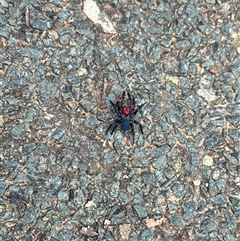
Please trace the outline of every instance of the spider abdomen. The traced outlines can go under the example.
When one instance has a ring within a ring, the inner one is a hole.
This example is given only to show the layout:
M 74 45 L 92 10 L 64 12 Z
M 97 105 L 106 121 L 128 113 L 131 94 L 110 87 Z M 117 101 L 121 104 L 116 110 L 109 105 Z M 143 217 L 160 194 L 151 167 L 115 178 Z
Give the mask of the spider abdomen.
M 121 129 L 125 131 L 128 131 L 130 129 L 130 125 L 129 118 L 127 117 L 123 117 L 121 125 Z

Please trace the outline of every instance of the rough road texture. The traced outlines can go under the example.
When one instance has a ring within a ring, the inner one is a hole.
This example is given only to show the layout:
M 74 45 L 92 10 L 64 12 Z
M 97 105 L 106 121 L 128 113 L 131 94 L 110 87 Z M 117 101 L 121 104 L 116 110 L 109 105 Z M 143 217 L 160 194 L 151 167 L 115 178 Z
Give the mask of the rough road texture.
M 240 50 L 239 37 L 240 19 L 239 15 L 240 7 L 239 1 L 201 0 L 154 1 L 100 0 L 96 2 L 103 13 L 107 15 L 115 28 L 116 34 L 105 34 L 99 24 L 95 25 L 83 12 L 83 1 L 0 0 L 0 207 L 0 240 L 9 241 L 48 241 L 115 240 L 119 241 L 190 240 L 209 240 L 240 241 L 240 235 L 240 84 Z M 108 125 L 116 116 L 109 102 L 119 100 L 123 90 L 128 90 L 136 99 L 138 105 L 146 103 L 136 118 L 143 125 L 144 136 L 135 125 L 136 142 L 132 145 L 130 132 L 125 134 L 118 129 L 113 136 L 104 134 Z

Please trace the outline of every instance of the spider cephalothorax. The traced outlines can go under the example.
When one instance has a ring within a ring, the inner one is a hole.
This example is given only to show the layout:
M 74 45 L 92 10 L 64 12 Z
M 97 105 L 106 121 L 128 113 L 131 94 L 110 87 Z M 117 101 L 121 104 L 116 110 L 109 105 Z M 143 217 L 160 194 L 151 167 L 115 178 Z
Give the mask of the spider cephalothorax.
M 113 133 L 118 126 L 121 125 L 121 129 L 124 131 L 127 131 L 131 129 L 133 138 L 133 143 L 134 141 L 134 127 L 133 123 L 137 124 L 139 127 L 142 134 L 143 134 L 143 132 L 142 125 L 137 121 L 134 118 L 136 114 L 145 103 L 139 106 L 135 109 L 135 98 L 133 97 L 127 92 L 129 103 L 129 105 L 124 105 L 125 95 L 125 91 L 123 91 L 122 97 L 121 101 L 117 101 L 115 105 L 110 99 L 110 102 L 118 116 L 117 117 L 110 125 L 107 130 L 106 133 L 106 135 L 111 128 L 112 128 L 111 134 L 113 134 Z

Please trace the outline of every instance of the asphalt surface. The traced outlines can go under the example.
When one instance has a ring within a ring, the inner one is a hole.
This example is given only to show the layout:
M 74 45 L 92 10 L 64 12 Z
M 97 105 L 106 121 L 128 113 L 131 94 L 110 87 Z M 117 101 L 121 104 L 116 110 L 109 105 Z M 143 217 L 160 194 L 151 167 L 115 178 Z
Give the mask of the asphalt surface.
M 116 240 L 120 241 L 197 240 L 240 241 L 240 42 L 240 18 L 239 14 L 240 6 L 238 1 L 207 0 L 203 2 L 198 0 L 152 1 L 103 0 L 96 2 L 102 16 L 97 23 L 83 10 L 86 2 L 78 1 L 0 0 L 0 240 L 9 241 L 48 241 Z M 109 100 L 115 104 L 121 100 L 123 91 L 129 92 L 136 101 L 136 107 L 146 103 L 134 117 L 143 127 L 143 135 L 138 125 L 134 122 L 135 140 L 133 144 L 131 131 L 124 133 L 119 126 L 111 136 L 111 130 L 105 135 L 107 128 L 117 115 Z M 112 29 L 108 32 L 103 25 L 103 21 Z

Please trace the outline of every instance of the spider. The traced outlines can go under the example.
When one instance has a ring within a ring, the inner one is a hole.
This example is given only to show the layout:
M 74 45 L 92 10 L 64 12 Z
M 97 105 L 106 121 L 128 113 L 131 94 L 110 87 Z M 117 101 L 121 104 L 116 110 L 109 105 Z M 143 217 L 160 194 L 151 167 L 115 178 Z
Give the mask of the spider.
M 123 91 L 121 101 L 117 101 L 115 105 L 110 99 L 110 102 L 118 116 L 110 125 L 107 130 L 106 133 L 107 134 L 112 127 L 111 136 L 116 129 L 120 124 L 123 131 L 127 131 L 131 129 L 133 141 L 134 144 L 134 127 L 133 123 L 137 124 L 139 127 L 142 134 L 143 134 L 143 129 L 141 124 L 136 120 L 134 118 L 137 113 L 140 109 L 145 103 L 139 106 L 135 109 L 135 98 L 130 95 L 128 91 L 127 93 L 130 106 L 126 105 L 124 105 L 125 93 L 125 91 Z

